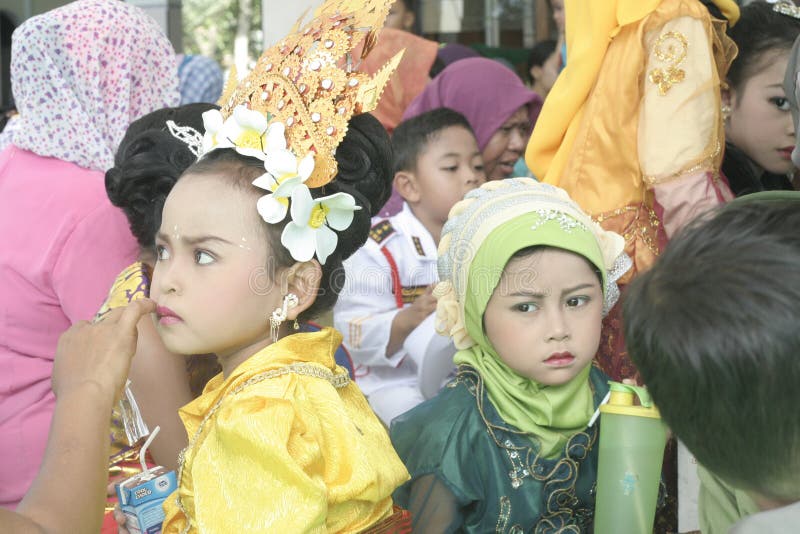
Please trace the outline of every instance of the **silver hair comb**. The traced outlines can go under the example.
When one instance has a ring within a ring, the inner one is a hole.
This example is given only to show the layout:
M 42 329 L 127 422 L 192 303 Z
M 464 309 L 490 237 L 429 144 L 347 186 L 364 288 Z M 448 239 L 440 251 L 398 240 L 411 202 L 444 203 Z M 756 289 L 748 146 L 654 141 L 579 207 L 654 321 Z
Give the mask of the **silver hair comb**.
M 173 120 L 168 120 L 166 123 L 170 133 L 177 139 L 186 144 L 190 151 L 199 159 L 202 152 L 203 142 L 203 135 L 195 129 L 189 126 L 179 126 Z
M 790 16 L 797 19 L 800 19 L 800 9 L 792 2 L 788 0 L 779 0 L 774 2 L 773 11 L 785 15 Z

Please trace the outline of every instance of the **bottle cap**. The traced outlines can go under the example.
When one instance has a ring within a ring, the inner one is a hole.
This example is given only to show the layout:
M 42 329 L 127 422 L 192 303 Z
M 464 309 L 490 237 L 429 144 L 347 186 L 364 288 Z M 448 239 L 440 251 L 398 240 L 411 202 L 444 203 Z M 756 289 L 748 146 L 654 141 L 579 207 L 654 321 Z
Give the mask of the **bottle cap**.
M 653 403 L 648 391 L 645 387 L 629 385 L 609 380 L 610 396 L 608 403 L 600 406 L 600 412 L 621 415 L 627 415 L 660 419 L 660 413 Z M 639 398 L 640 405 L 634 405 L 634 395 Z

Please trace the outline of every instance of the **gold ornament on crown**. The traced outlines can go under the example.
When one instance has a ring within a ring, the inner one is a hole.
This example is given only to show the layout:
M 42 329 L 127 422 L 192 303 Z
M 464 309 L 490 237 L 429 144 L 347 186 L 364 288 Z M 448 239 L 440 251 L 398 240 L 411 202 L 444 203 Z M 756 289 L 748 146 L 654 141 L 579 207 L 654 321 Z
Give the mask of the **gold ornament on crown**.
M 289 35 L 263 53 L 252 72 L 237 84 L 232 83 L 236 75 L 234 71 L 219 102 L 223 118 L 230 116 L 235 108 L 242 104 L 265 115 L 270 124 L 278 120 L 285 125 L 288 148 L 300 159 L 310 152 L 314 153 L 314 170 L 306 182 L 307 187 L 319 187 L 331 181 L 337 174 L 335 151 L 347 131 L 348 121 L 352 116 L 374 110 L 386 84 L 399 63 L 403 52 L 398 53 L 373 76 L 357 71 L 359 63 L 372 49 L 393 0 L 327 0 L 315 11 L 314 18 L 301 27 L 302 16 Z M 352 50 L 364 40 L 364 46 L 359 58 L 352 57 Z

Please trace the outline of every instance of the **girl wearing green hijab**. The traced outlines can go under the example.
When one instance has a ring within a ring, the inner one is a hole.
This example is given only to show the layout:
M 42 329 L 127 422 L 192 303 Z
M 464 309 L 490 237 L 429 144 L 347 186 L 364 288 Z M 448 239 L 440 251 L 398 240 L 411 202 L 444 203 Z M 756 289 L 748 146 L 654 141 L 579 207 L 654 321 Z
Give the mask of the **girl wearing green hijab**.
M 525 178 L 486 183 L 452 208 L 440 242 L 437 320 L 440 330 L 453 338 L 457 348 L 458 374 L 437 396 L 392 421 L 391 440 L 413 477 L 395 493 L 396 503 L 411 510 L 415 532 L 590 532 L 594 506 L 593 489 L 596 479 L 598 426 L 588 427 L 589 420 L 608 389 L 606 376 L 591 364 L 599 345 L 602 316 L 619 297 L 615 282 L 630 266 L 622 237 L 595 224 L 561 189 Z

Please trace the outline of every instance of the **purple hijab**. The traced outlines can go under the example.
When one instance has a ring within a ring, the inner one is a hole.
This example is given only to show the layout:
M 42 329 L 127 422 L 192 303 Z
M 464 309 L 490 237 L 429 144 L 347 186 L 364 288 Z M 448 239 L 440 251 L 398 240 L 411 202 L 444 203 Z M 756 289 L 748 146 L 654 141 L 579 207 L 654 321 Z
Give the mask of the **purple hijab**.
M 437 56 L 446 66 L 457 61 L 473 57 L 480 57 L 480 54 L 472 48 L 459 43 L 448 43 L 439 48 Z
M 482 57 L 477 57 L 459 60 L 449 65 L 427 85 L 424 91 L 413 100 L 404 112 L 403 121 L 439 107 L 448 107 L 461 113 L 466 117 L 473 129 L 480 149 L 484 149 L 492 136 L 513 113 L 522 105 L 529 104 L 531 124 L 535 122 L 542 105 L 542 99 L 525 86 L 517 74 L 497 61 Z
M 497 61 L 482 57 L 475 57 L 459 60 L 449 65 L 426 86 L 425 90 L 416 97 L 406 109 L 402 118 L 403 121 L 440 107 L 448 107 L 463 114 L 473 128 L 480 151 L 484 149 L 493 135 L 513 114 L 521 106 L 527 104 L 530 112 L 531 125 L 535 124 L 542 106 L 542 98 L 526 87 L 516 73 Z M 395 192 L 379 214 L 384 217 L 397 213 L 402 205 L 402 200 Z

